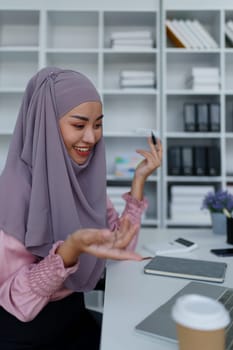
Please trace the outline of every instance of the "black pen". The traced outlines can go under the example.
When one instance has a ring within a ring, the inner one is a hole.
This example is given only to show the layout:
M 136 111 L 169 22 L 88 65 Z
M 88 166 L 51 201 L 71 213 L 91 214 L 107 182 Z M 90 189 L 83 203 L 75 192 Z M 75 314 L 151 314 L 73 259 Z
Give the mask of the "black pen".
M 154 145 L 156 145 L 156 138 L 152 130 L 151 133 L 151 138 Z

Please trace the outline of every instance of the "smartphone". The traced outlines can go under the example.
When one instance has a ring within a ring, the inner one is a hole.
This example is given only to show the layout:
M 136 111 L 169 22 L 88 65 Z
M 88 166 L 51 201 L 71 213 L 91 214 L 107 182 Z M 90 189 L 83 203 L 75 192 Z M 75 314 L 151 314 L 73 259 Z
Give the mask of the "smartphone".
M 233 256 L 233 248 L 225 248 L 221 249 L 211 249 L 210 252 L 218 256 L 225 257 L 229 256 Z

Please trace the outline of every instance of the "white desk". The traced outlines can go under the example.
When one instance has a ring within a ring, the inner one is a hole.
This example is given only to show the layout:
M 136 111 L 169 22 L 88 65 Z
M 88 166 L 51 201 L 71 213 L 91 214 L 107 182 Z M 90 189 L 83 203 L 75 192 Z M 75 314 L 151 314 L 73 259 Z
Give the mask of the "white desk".
M 137 333 L 134 329 L 136 324 L 171 297 L 191 280 L 186 279 L 149 275 L 143 274 L 143 267 L 149 260 L 139 262 L 133 262 L 129 261 L 119 262 L 110 262 L 107 267 L 106 284 L 102 333 L 101 350 L 173 350 L 178 349 L 177 344 L 172 343 Z M 140 251 L 145 256 L 149 254 L 142 249 L 142 243 L 147 242 L 161 242 L 161 240 L 169 240 L 176 237 L 186 237 L 198 243 L 199 248 L 193 252 L 182 254 L 182 257 L 199 258 L 207 260 L 220 261 L 226 261 L 228 264 L 225 281 L 222 285 L 233 287 L 233 257 L 223 258 L 216 257 L 209 252 L 210 248 L 219 248 L 228 246 L 225 242 L 226 236 L 213 234 L 211 230 L 183 229 L 172 229 L 168 230 L 150 229 L 142 229 L 140 233 L 140 237 L 137 251 Z

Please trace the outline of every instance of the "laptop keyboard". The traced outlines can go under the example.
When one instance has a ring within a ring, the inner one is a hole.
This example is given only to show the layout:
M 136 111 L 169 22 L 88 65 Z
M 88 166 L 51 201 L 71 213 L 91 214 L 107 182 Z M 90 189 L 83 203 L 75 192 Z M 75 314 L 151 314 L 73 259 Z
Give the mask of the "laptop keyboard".
M 233 289 L 227 289 L 219 299 L 219 300 L 225 307 L 228 311 L 230 315 L 231 321 L 229 325 L 226 330 L 226 344 L 225 346 L 226 350 L 233 350 Z

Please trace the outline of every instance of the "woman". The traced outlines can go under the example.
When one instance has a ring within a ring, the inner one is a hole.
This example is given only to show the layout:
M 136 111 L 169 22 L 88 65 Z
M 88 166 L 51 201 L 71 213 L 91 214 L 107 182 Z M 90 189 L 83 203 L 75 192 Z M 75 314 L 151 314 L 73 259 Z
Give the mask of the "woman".
M 141 256 L 134 252 L 141 215 L 147 205 L 143 195 L 143 189 L 146 179 L 161 163 L 162 149 L 159 141 L 156 149 L 151 140 L 148 139 L 150 150 L 137 150 L 144 158 L 136 170 L 130 193 L 124 194 L 126 208 L 120 219 L 106 195 L 106 176 L 105 151 L 102 130 L 103 117 L 100 97 L 92 83 L 82 73 L 56 68 L 44 68 L 31 78 L 25 92 L 12 138 L 5 167 L 0 179 L 0 254 L 1 258 L 0 271 L 0 348 L 6 350 L 35 349 L 78 349 L 82 348 L 99 349 L 99 331 L 84 306 L 83 292 L 93 289 L 102 275 L 106 259 L 124 259 L 141 260 Z

